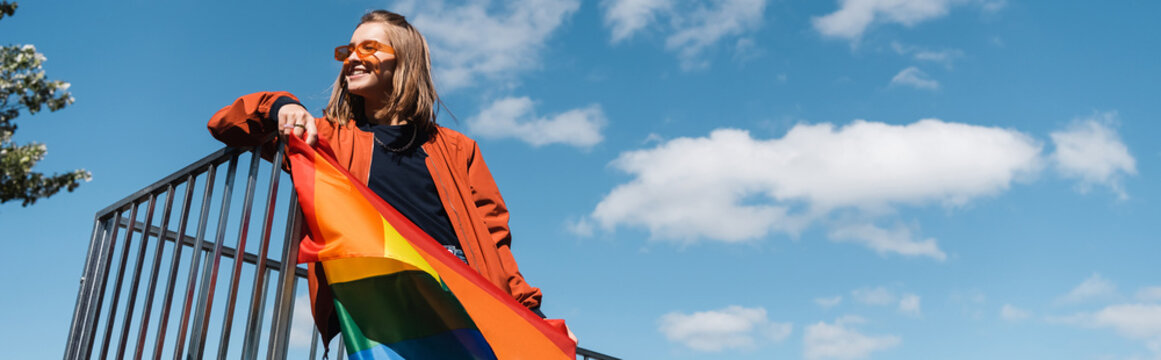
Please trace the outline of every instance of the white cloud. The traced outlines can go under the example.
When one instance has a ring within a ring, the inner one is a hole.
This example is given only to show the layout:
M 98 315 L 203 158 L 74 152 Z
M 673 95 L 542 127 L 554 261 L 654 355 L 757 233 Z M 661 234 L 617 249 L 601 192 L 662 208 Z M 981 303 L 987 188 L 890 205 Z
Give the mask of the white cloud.
M 1022 320 L 1027 318 L 1031 315 L 1026 311 L 1009 304 L 1004 304 L 1000 311 L 1000 316 L 1003 320 L 1010 321 L 1017 321 Z
M 659 321 L 659 331 L 663 333 L 668 340 L 679 343 L 691 349 L 712 352 L 728 349 L 751 348 L 765 341 L 780 342 L 791 334 L 792 324 L 772 322 L 767 319 L 767 312 L 763 307 L 749 308 L 738 306 L 730 306 L 723 309 L 686 314 L 674 312 L 663 315 Z
M 1088 278 L 1074 288 L 1067 294 L 1059 298 L 1057 302 L 1064 303 L 1080 303 L 1097 299 L 1108 298 L 1116 294 L 1116 286 L 1112 283 L 1098 274 L 1094 274 Z
M 435 78 L 443 90 L 448 91 L 470 86 L 482 79 L 505 81 L 512 81 L 516 73 L 540 67 L 540 51 L 553 33 L 579 8 L 580 2 L 576 0 L 534 0 L 472 1 L 462 5 L 448 5 L 443 0 L 423 1 L 406 0 L 396 3 L 394 7 L 407 16 L 429 41 L 432 60 L 435 67 Z
M 878 287 L 874 288 L 862 288 L 851 291 L 852 298 L 859 302 L 864 304 L 881 306 L 891 304 L 895 302 L 897 297 L 889 290 L 884 287 Z
M 832 324 L 821 322 L 807 327 L 804 338 L 804 356 L 808 359 L 856 359 L 865 358 L 873 352 L 885 350 L 899 345 L 902 340 L 897 336 L 892 335 L 878 336 L 870 336 L 862 334 L 849 325 L 866 322 L 861 317 L 848 317 L 838 319 Z
M 706 137 L 673 139 L 649 149 L 624 152 L 610 165 L 633 176 L 629 182 L 616 186 L 596 207 L 589 216 L 607 232 L 619 226 L 648 228 L 652 239 L 690 243 L 701 240 L 744 242 L 759 239 L 773 231 L 794 234 L 814 222 L 830 223 L 835 212 L 860 214 L 860 220 L 835 222 L 839 227 L 831 231 L 836 240 L 853 238 L 877 251 L 941 259 L 945 257 L 932 240 L 900 240 L 899 233 L 878 235 L 868 227 L 859 228 L 851 223 L 870 222 L 892 212 L 895 206 L 939 204 L 953 207 L 1006 190 L 1015 180 L 1037 173 L 1040 162 L 1040 145 L 1024 134 L 1011 130 L 926 119 L 907 125 L 895 125 L 857 120 L 841 128 L 828 124 L 798 124 L 780 139 L 754 139 L 746 130 L 717 129 Z
M 834 307 L 841 304 L 843 298 L 842 295 L 828 298 L 815 298 L 814 301 L 816 304 L 825 309 Z
M 898 42 L 892 42 L 891 46 L 899 55 L 909 55 L 914 59 L 919 61 L 932 62 L 941 64 L 948 68 L 952 68 L 956 59 L 964 56 L 964 51 L 957 49 L 949 49 L 935 50 L 927 49 L 915 46 L 905 45 Z
M 921 22 L 945 16 L 949 11 L 951 1 L 947 0 L 841 0 L 839 9 L 832 13 L 811 19 L 815 29 L 825 36 L 844 38 L 853 41 L 860 39 L 867 28 L 877 21 L 887 23 L 895 23 L 910 27 Z
M 527 97 L 510 97 L 495 101 L 477 115 L 467 120 L 469 130 L 480 137 L 496 139 L 505 138 L 516 138 L 537 147 L 550 144 L 562 144 L 584 148 L 589 148 L 603 140 L 601 130 L 607 121 L 601 107 L 595 104 L 584 108 L 574 109 L 547 117 L 540 117 L 535 114 L 533 101 Z
M 911 316 L 919 316 L 921 313 L 921 299 L 918 295 L 909 293 L 898 295 L 883 286 L 872 288 L 862 288 L 856 289 L 851 292 L 853 300 L 863 304 L 878 306 L 882 306 L 897 305 L 899 312 Z
M 885 229 L 870 223 L 852 223 L 854 224 L 837 225 L 827 234 L 833 240 L 858 243 L 868 247 L 881 254 L 894 253 L 911 256 L 927 256 L 941 261 L 946 259 L 946 253 L 939 249 L 935 239 L 931 238 L 920 240 L 914 238 L 909 229 L 902 227 L 897 227 L 893 229 Z
M 940 86 L 938 81 L 931 79 L 929 75 L 916 67 L 912 66 L 902 70 L 893 77 L 890 83 L 892 85 L 909 86 L 917 89 L 930 90 L 937 90 Z
M 1120 182 L 1122 176 L 1136 174 L 1135 160 L 1121 141 L 1117 133 L 1111 126 L 1117 116 L 1116 112 L 1105 112 L 1075 122 L 1066 130 L 1051 133 L 1051 137 L 1056 149 L 1052 156 L 1056 169 L 1065 177 L 1076 178 L 1081 181 L 1081 192 L 1087 191 L 1091 185 L 1104 185 L 1116 192 L 1122 199 L 1127 197 Z
M 601 0 L 601 6 L 604 10 L 604 22 L 606 26 L 611 28 L 612 34 L 611 42 L 615 44 L 631 37 L 632 35 L 655 21 L 659 13 L 671 8 L 672 2 L 665 0 Z
M 570 219 L 565 221 L 565 229 L 572 234 L 582 237 L 592 237 L 594 234 L 594 226 L 588 219 L 584 218 L 578 219 Z
M 900 312 L 910 316 L 917 316 L 921 315 L 920 297 L 915 294 L 904 294 L 900 299 L 898 308 Z
M 1153 351 L 1155 355 L 1161 356 L 1161 305 L 1153 304 L 1120 304 L 1108 306 L 1098 311 L 1091 313 L 1079 313 L 1072 316 L 1049 318 L 1050 322 L 1064 323 L 1093 328 L 1110 328 L 1122 336 L 1132 339 L 1145 341 L 1145 345 Z
M 705 50 L 723 38 L 741 35 L 760 27 L 765 8 L 765 0 L 726 0 L 715 2 L 716 8 L 700 8 L 686 15 L 672 18 L 677 31 L 666 39 L 666 48 L 671 51 L 677 52 L 684 69 L 702 68 L 708 66 L 708 62 L 702 55 Z
M 611 42 L 617 43 L 629 38 L 653 23 L 660 23 L 668 19 L 666 30 L 671 33 L 666 38 L 665 46 L 667 50 L 677 53 L 683 69 L 689 70 L 707 67 L 709 63 L 703 55 L 708 49 L 725 39 L 741 38 L 761 27 L 766 4 L 766 0 L 734 0 L 689 2 L 676 4 L 669 2 L 649 0 L 606 0 L 601 2 L 604 13 L 605 25 L 612 30 Z M 750 53 L 756 52 L 751 41 L 748 45 L 742 38 L 736 42 L 739 51 Z
M 1146 287 L 1140 288 L 1136 294 L 1136 298 L 1141 301 L 1150 302 L 1161 302 L 1161 286 L 1153 286 L 1151 287 Z
M 953 5 L 964 4 L 974 4 L 980 6 L 984 11 L 995 12 L 1004 7 L 1004 1 L 1000 0 L 839 0 L 840 8 L 834 12 L 826 15 L 812 18 L 812 22 L 816 31 L 825 36 L 845 39 L 855 43 L 859 41 L 868 28 L 876 24 L 890 23 L 911 27 L 923 22 L 946 16 Z

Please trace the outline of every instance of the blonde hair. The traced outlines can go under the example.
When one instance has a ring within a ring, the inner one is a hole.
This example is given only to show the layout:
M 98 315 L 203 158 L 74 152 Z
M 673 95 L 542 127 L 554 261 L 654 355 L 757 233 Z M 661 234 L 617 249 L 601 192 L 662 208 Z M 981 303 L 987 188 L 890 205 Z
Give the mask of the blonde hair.
M 439 101 L 431 75 L 431 66 L 428 44 L 422 35 L 406 21 L 404 16 L 384 10 L 374 10 L 362 16 L 359 26 L 372 22 L 379 22 L 391 25 L 386 27 L 390 44 L 395 50 L 396 59 L 391 88 L 386 97 L 387 105 L 373 115 L 377 118 L 396 118 L 410 122 L 426 133 L 431 134 L 436 130 L 436 107 Z M 324 110 L 324 115 L 328 120 L 345 126 L 356 112 L 363 112 L 364 100 L 361 96 L 348 93 L 345 75 L 341 71 L 334 83 L 330 99 Z

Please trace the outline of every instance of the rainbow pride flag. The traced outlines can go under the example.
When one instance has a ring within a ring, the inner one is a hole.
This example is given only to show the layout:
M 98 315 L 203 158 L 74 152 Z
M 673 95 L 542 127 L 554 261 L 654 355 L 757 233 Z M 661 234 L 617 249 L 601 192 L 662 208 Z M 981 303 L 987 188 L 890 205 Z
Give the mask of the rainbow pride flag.
M 290 137 L 287 154 L 294 184 L 311 235 L 300 246 L 299 263 L 320 262 L 333 294 L 344 342 L 350 359 L 574 359 L 576 344 L 567 337 L 561 321 L 554 324 L 540 318 L 465 264 L 343 169 L 324 140 L 312 147 L 296 137 Z

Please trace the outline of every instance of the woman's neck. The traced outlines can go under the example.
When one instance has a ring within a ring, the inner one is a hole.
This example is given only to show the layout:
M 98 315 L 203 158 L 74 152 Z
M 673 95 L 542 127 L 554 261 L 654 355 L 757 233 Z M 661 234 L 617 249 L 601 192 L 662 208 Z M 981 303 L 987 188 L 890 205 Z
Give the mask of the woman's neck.
M 380 118 L 375 115 L 387 107 L 386 101 L 372 101 L 368 98 L 363 107 L 364 111 L 364 115 L 368 122 L 375 124 L 386 125 L 405 125 L 409 122 L 398 118 L 397 114 L 391 114 L 389 118 Z M 373 103 L 379 106 L 366 106 Z

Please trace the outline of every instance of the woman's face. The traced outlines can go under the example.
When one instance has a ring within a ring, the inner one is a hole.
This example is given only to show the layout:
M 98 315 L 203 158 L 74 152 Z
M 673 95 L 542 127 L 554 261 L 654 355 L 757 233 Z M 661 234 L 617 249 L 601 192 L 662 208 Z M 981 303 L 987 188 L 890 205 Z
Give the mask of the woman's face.
M 396 64 L 395 55 L 382 51 L 375 52 L 371 57 L 361 58 L 353 50 L 344 62 L 343 73 L 346 79 L 348 92 L 366 99 L 380 99 L 388 93 L 392 85 L 393 72 Z M 386 45 L 392 44 L 388 38 L 387 27 L 392 25 L 378 22 L 372 22 L 359 25 L 351 36 L 350 44 L 356 45 L 368 40 L 373 40 Z

